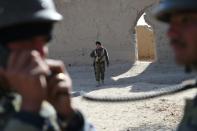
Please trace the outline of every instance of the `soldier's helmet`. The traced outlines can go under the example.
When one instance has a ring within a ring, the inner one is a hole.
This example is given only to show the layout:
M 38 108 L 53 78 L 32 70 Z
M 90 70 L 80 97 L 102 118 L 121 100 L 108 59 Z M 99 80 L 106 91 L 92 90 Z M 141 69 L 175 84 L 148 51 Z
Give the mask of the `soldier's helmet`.
M 37 22 L 53 22 L 60 21 L 62 18 L 62 16 L 56 11 L 53 0 L 0 0 L 0 28 L 4 28 L 17 25 L 18 24 L 23 24 Z
M 53 25 L 56 22 L 62 20 L 62 15 L 56 11 L 55 7 L 54 2 L 53 0 L 0 0 L 0 43 L 1 45 L 5 45 L 10 42 L 12 41 L 26 39 L 30 38 L 34 36 L 42 35 L 49 36 L 47 37 L 47 41 L 51 40 Z
M 161 21 L 166 22 L 168 23 L 170 20 L 171 15 L 174 13 L 182 11 L 197 11 L 197 0 L 161 0 L 161 1 L 158 8 L 156 10 L 156 18 Z

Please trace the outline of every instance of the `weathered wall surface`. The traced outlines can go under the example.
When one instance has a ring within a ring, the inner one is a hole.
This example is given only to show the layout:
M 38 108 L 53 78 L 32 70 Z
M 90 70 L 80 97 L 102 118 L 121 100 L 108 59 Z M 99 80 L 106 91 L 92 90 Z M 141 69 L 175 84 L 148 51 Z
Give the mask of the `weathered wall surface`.
M 134 62 L 136 58 L 136 53 L 135 30 L 135 26 L 138 20 L 148 6 L 150 9 L 146 11 L 152 10 L 152 5 L 158 2 L 158 0 L 55 0 L 58 10 L 64 15 L 64 21 L 59 24 L 56 28 L 55 33 L 55 38 L 50 47 L 51 52 L 50 56 L 54 58 L 62 59 L 68 64 L 91 64 L 92 62 L 89 56 L 90 51 L 95 48 L 95 41 L 97 40 L 101 41 L 108 50 L 110 55 L 111 63 L 122 62 Z M 159 62 L 168 61 L 168 58 L 164 52 L 163 48 L 169 52 L 169 48 L 164 46 L 165 38 L 162 36 L 165 28 L 156 22 L 149 18 L 147 18 L 155 30 L 155 34 L 160 34 L 156 37 L 157 49 L 157 57 Z M 151 17 L 148 13 L 146 17 Z
M 158 20 L 152 19 L 152 11 L 156 8 L 157 4 L 153 5 L 150 9 L 149 7 L 146 11 L 147 16 L 146 14 L 145 18 L 148 24 L 152 26 L 155 36 L 156 45 L 157 61 L 159 63 L 163 64 L 167 63 L 174 64 L 174 59 L 171 48 L 170 49 L 169 43 L 169 39 L 167 37 L 166 32 L 168 28 L 169 27 L 165 24 L 157 21 Z

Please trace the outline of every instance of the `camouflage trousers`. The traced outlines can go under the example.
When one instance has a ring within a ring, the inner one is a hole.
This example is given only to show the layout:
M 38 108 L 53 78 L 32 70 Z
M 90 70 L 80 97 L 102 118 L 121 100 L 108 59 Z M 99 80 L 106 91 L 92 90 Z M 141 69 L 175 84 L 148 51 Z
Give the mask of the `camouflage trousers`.
M 191 100 L 187 100 L 186 103 L 184 114 L 183 118 L 177 130 L 178 131 L 197 131 L 197 96 L 195 99 Z
M 105 62 L 95 62 L 94 64 L 94 68 L 96 81 L 100 82 L 100 80 L 104 81 L 105 75 Z

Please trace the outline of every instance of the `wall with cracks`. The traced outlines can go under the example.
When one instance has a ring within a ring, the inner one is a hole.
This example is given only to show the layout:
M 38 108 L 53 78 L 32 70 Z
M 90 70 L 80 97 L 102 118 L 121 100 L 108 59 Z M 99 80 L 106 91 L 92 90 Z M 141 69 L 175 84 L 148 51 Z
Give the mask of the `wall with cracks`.
M 110 57 L 111 63 L 130 62 L 135 62 L 136 58 L 136 52 L 135 27 L 138 20 L 143 13 L 147 11 L 146 19 L 152 25 L 155 30 L 156 34 L 159 32 L 164 32 L 166 28 L 165 26 L 151 19 L 151 14 L 153 6 L 157 4 L 159 0 L 55 0 L 59 12 L 63 14 L 64 20 L 56 26 L 54 33 L 54 41 L 50 45 L 50 50 L 51 52 L 50 57 L 60 59 L 62 59 L 65 63 L 73 65 L 92 64 L 92 60 L 89 56 L 90 52 L 95 48 L 95 41 L 100 40 L 108 50 Z M 157 53 L 158 62 L 162 62 L 171 61 L 167 55 L 171 53 L 165 53 L 166 51 L 169 52 L 169 47 L 165 46 L 166 39 L 163 35 L 163 33 L 160 33 L 159 36 L 156 36 L 157 52 L 162 53 L 160 54 Z M 165 51 L 161 50 L 165 47 Z

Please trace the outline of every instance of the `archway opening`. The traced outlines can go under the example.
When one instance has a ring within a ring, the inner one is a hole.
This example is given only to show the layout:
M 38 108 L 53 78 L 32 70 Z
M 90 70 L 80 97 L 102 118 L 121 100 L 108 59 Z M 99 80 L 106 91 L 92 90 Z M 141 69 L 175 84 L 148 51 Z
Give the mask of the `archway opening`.
M 146 22 L 145 17 L 146 13 L 144 13 L 139 19 L 135 28 L 136 36 L 136 47 L 137 51 L 136 55 L 137 55 L 136 57 L 137 61 L 150 61 L 152 62 L 156 60 L 156 50 L 155 39 L 155 35 L 152 27 Z

